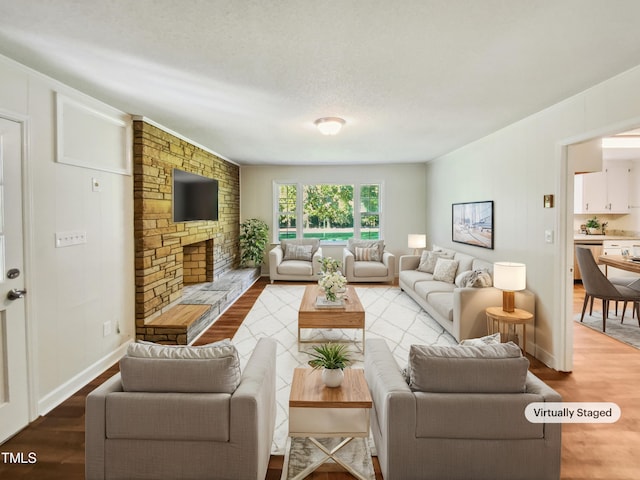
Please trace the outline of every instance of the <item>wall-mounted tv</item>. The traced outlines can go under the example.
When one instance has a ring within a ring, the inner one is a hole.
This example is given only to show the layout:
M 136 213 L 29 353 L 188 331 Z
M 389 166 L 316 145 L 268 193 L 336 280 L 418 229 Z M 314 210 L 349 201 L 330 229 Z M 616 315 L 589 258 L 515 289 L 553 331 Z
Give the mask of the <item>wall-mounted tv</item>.
M 173 169 L 173 188 L 172 192 L 173 200 L 173 222 L 180 222 L 199 221 L 207 220 L 218 221 L 218 181 L 210 178 L 176 169 Z

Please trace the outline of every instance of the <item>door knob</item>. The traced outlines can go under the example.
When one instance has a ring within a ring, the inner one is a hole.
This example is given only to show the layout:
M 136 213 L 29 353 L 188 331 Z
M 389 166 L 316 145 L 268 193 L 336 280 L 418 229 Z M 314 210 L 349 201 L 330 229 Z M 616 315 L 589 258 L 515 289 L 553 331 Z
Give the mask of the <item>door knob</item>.
M 27 293 L 26 289 L 13 289 L 8 292 L 7 297 L 10 300 L 15 300 L 25 297 L 23 296 Z

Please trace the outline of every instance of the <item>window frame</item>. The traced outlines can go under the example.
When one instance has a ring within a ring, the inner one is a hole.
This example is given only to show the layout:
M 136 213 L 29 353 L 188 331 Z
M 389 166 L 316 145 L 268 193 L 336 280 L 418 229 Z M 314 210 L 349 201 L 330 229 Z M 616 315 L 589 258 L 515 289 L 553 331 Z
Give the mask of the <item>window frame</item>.
M 280 232 L 279 226 L 280 206 L 279 199 L 280 187 L 287 185 L 295 185 L 296 189 L 296 238 L 304 238 L 304 217 L 303 190 L 305 185 L 353 185 L 353 224 L 354 233 L 353 238 L 361 238 L 361 229 L 362 217 L 360 209 L 361 201 L 361 187 L 369 185 L 379 185 L 378 203 L 379 239 L 384 240 L 384 195 L 385 186 L 384 181 L 358 181 L 350 182 L 346 181 L 338 182 L 318 182 L 282 181 L 274 180 L 272 188 L 273 201 L 272 216 L 272 240 L 274 244 L 281 243 L 279 236 Z M 346 241 L 338 240 L 334 241 L 324 240 L 320 240 L 321 245 L 346 245 Z

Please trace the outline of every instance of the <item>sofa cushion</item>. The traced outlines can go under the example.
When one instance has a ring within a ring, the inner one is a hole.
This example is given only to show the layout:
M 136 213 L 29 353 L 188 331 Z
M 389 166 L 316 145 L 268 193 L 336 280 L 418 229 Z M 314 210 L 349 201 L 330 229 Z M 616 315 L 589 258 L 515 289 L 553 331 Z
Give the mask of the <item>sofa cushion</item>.
M 431 307 L 443 318 L 447 320 L 452 323 L 453 321 L 453 311 L 454 295 L 450 293 L 434 292 L 429 294 L 428 298 L 428 302 Z
M 477 346 L 433 346 L 411 345 L 409 356 L 409 366 L 410 386 L 412 390 L 439 393 L 520 393 L 525 391 L 525 384 L 529 362 L 522 354 L 520 348 L 515 344 L 511 342 L 493 345 Z
M 376 247 L 355 247 L 355 261 L 369 261 L 380 262 L 381 258 L 379 254 L 379 249 Z
M 415 283 L 414 289 L 417 295 L 426 300 L 429 301 L 429 295 L 436 293 L 446 293 L 450 294 L 455 289 L 455 285 L 449 283 L 433 280 L 428 281 L 420 281 Z M 449 295 L 452 297 L 454 295 Z
M 453 259 L 454 255 L 450 253 L 442 251 L 423 251 L 421 255 L 420 261 L 417 270 L 422 272 L 429 273 L 434 273 L 436 263 L 439 258 Z
M 288 243 L 290 244 L 286 244 L 285 249 L 283 260 L 298 260 L 310 262 L 312 261 L 312 245 L 302 245 L 294 244 Z
M 447 283 L 453 284 L 456 276 L 456 271 L 457 271 L 459 262 L 457 260 L 438 258 L 435 265 L 433 273 L 433 279 L 437 281 L 443 281 Z
M 384 240 L 363 240 L 351 238 L 348 239 L 347 248 L 352 254 L 356 255 L 355 247 L 366 248 L 372 248 L 374 247 L 378 249 L 379 258 L 382 259 L 384 251 Z
M 473 346 L 481 346 L 489 344 L 497 344 L 501 343 L 501 336 L 499 332 L 492 334 L 477 338 L 465 339 L 458 344 L 462 345 Z
M 290 244 L 295 245 L 311 245 L 312 249 L 311 251 L 312 257 L 320 247 L 320 243 L 319 239 L 311 238 L 300 238 L 298 239 L 287 239 L 281 240 L 281 247 L 284 253 L 286 253 L 286 246 Z
M 399 273 L 399 278 L 400 282 L 404 283 L 408 288 L 415 289 L 415 283 L 422 281 L 429 281 L 433 279 L 433 274 L 417 271 L 419 270 L 401 270 Z
M 354 277 L 377 277 L 386 276 L 388 273 L 388 269 L 383 263 L 379 262 L 359 261 L 355 261 L 353 267 Z
M 313 274 L 313 266 L 312 262 L 307 261 L 295 260 L 288 260 L 280 263 L 277 267 L 277 273 L 281 275 L 302 275 L 309 276 Z
M 475 257 L 464 253 L 456 252 L 453 258 L 459 262 L 459 266 L 458 273 L 464 271 L 471 270 Z
M 194 393 L 233 393 L 240 383 L 241 375 L 239 358 L 236 348 L 228 340 L 200 347 L 172 346 L 144 343 L 134 343 L 129 345 L 127 353 L 120 361 L 120 368 L 123 388 L 124 392 L 171 392 Z

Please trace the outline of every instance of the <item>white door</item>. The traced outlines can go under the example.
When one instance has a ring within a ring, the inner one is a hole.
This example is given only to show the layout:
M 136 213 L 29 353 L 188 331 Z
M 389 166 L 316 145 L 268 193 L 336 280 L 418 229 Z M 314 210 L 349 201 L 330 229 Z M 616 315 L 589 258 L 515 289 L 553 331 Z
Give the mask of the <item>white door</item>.
M 26 315 L 24 295 L 24 284 L 22 186 L 22 129 L 19 123 L 0 118 L 0 444 L 28 424 L 29 418 L 29 405 L 27 370 L 26 325 Z

